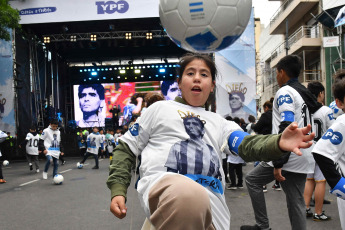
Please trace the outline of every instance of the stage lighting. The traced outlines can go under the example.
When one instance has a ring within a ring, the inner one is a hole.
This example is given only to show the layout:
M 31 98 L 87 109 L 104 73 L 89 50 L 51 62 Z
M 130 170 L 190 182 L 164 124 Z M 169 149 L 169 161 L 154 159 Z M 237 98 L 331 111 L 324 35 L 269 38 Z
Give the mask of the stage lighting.
M 160 69 L 159 70 L 160 73 L 165 73 L 166 71 L 166 69 L 162 68 Z
M 91 41 L 97 41 L 97 35 L 93 34 L 92 33 L 90 39 L 91 37 Z
M 98 73 L 96 72 L 91 72 L 92 77 L 93 76 L 97 76 Z
M 76 35 L 71 35 L 70 38 L 71 43 L 72 42 L 76 42 Z
M 50 43 L 50 37 L 48 36 L 44 36 L 44 43 L 46 44 Z
M 126 70 L 120 70 L 120 74 L 125 74 L 126 72 Z
M 134 71 L 136 74 L 140 74 L 141 71 L 139 69 L 135 69 Z
M 125 33 L 125 39 L 129 39 L 128 40 L 132 39 L 132 33 Z
M 146 33 L 146 39 L 152 39 L 153 38 L 152 33 Z

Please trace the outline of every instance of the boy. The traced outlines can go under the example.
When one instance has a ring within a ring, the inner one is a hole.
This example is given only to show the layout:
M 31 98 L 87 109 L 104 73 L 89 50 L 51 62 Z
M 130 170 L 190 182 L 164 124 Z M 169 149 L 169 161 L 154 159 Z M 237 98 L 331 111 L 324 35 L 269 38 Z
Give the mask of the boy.
M 6 140 L 7 136 L 8 135 L 4 132 L 0 130 L 0 143 L 4 142 Z M 5 183 L 6 183 L 6 180 L 4 180 L 2 172 L 2 163 L 0 163 L 0 184 Z M 0 158 L 2 155 L 0 150 L 0 152 Z
M 325 221 L 330 219 L 330 217 L 325 215 L 322 209 L 323 207 L 324 198 L 326 185 L 326 181 L 318 165 L 319 164 L 315 164 L 314 172 L 307 175 L 307 180 L 305 185 L 304 196 L 306 207 L 306 217 L 313 217 L 313 221 Z M 319 110 L 317 110 L 313 116 L 315 136 L 314 141 L 316 143 L 330 126 L 332 125 L 334 121 L 332 109 L 326 106 L 322 106 Z M 317 99 L 319 103 L 323 104 L 325 96 L 325 89 L 323 85 L 319 82 L 315 81 L 308 84 L 308 89 Z M 315 214 L 311 213 L 310 204 L 311 198 L 315 188 L 314 198 L 315 196 Z
M 319 166 L 331 189 L 330 193 L 337 196 L 337 200 L 340 220 L 342 229 L 345 229 L 345 158 L 345 142 L 344 138 L 345 134 L 345 114 L 339 116 L 316 144 L 312 152 L 315 160 Z M 333 85 L 333 94 L 338 108 L 345 112 L 345 69 L 337 71 Z
M 25 141 L 26 151 L 26 155 L 29 165 L 30 171 L 34 170 L 33 169 L 32 161 L 34 161 L 36 169 L 36 172 L 39 173 L 38 155 L 39 155 L 38 147 L 38 143 L 40 138 L 36 131 L 36 129 L 33 125 L 29 130 L 30 131 L 27 135 Z
M 101 151 L 103 152 L 103 139 L 99 132 L 98 133 L 99 129 L 98 127 L 93 127 L 93 133 L 89 134 L 87 138 L 87 151 L 83 159 L 79 164 L 84 164 L 87 158 L 92 155 L 94 157 L 95 161 L 95 166 L 91 169 L 99 169 L 98 152 L 101 147 Z
M 44 129 L 40 138 L 39 143 L 39 151 L 43 152 L 46 156 L 46 161 L 45 168 L 43 174 L 43 179 L 47 179 L 48 178 L 47 173 L 50 166 L 50 163 L 53 162 L 54 166 L 53 173 L 53 177 L 57 174 L 58 168 L 58 164 L 60 153 L 63 157 L 64 154 L 63 151 L 63 147 L 61 143 L 61 136 L 60 132 L 58 128 L 58 121 L 57 119 L 53 119 L 48 127 L 49 128 Z
M 110 154 L 111 156 L 112 154 L 112 152 L 114 148 L 115 144 L 115 139 L 113 135 L 113 130 L 108 130 L 106 136 L 105 134 L 106 155 L 108 159 Z
M 292 230 L 306 230 L 305 206 L 303 194 L 307 173 L 313 173 L 314 165 L 310 151 L 302 149 L 303 155 L 300 157 L 289 153 L 280 159 L 272 162 L 262 162 L 250 172 L 246 175 L 246 182 L 253 206 L 256 222 L 256 226 L 241 226 L 241 230 L 264 230 L 269 229 L 269 222 L 266 209 L 265 197 L 262 190 L 262 186 L 269 183 L 275 179 L 281 182 L 281 185 L 286 196 L 289 217 Z M 292 55 L 287 55 L 277 63 L 277 81 L 280 87 L 275 96 L 273 104 L 272 134 L 282 133 L 292 122 L 297 122 L 299 127 L 304 127 L 311 124 L 311 119 L 310 115 L 316 112 L 322 105 L 317 102 L 315 98 L 303 85 L 298 82 L 298 77 L 302 67 L 301 60 L 298 56 Z

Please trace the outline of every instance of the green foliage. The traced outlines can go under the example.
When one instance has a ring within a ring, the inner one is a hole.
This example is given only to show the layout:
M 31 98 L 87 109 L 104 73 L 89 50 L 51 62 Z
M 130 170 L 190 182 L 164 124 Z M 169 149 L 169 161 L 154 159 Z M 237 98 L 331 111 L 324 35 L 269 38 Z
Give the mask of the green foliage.
M 6 40 L 7 41 L 11 40 L 10 33 L 8 32 L 8 28 L 15 29 L 13 28 L 18 28 L 20 27 L 19 22 L 20 18 L 19 13 L 19 11 L 14 9 L 8 4 L 8 0 L 0 0 L 0 39 Z

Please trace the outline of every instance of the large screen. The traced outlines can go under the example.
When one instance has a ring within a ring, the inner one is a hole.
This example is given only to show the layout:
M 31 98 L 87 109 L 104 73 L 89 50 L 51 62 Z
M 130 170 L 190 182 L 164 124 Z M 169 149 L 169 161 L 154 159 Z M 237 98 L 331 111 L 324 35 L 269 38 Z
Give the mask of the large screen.
M 134 106 L 131 103 L 131 97 L 135 94 L 139 94 L 143 96 L 148 92 L 161 92 L 167 100 L 171 100 L 180 94 L 177 83 L 173 81 L 152 81 L 148 82 L 134 82 L 112 83 L 81 85 L 74 85 L 74 103 L 75 119 L 78 127 L 92 127 L 96 126 L 101 127 L 105 127 L 105 118 L 114 119 L 114 109 L 117 110 L 116 115 L 120 126 L 126 123 L 125 117 L 129 107 Z

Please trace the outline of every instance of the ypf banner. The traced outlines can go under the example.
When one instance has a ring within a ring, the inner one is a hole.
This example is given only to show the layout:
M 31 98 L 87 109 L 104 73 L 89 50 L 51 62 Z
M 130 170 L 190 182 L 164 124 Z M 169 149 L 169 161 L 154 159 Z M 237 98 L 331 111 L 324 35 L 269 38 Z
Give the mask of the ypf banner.
M 1 68 L 0 75 L 0 130 L 8 132 L 11 132 L 11 135 L 14 136 L 15 129 L 14 108 L 14 99 L 13 76 L 13 62 L 12 49 L 12 45 L 11 41 L 7 42 L 0 39 L 0 70 Z
M 159 0 L 113 0 L 109 1 L 91 0 L 58 0 L 60 1 L 52 0 L 31 0 L 29 1 L 9 1 L 12 7 L 19 10 L 21 18 L 20 24 L 48 23 L 55 22 L 78 21 L 106 20 L 133 18 L 159 17 Z

